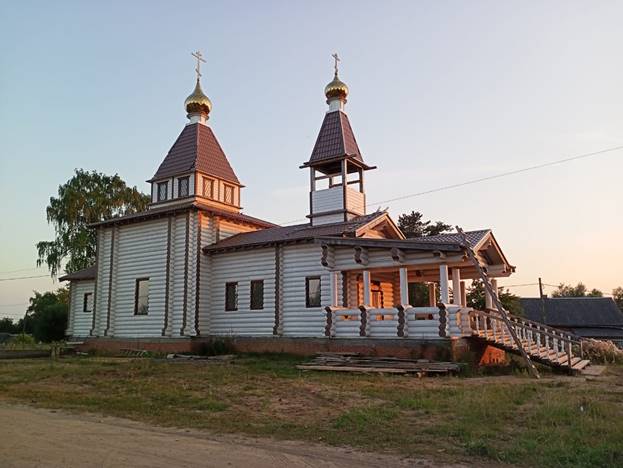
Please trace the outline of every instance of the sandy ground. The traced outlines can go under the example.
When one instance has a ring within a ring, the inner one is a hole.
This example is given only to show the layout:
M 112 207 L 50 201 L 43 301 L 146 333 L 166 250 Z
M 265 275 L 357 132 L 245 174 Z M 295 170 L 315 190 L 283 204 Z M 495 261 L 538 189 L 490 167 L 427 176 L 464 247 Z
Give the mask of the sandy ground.
M 198 431 L 162 428 L 123 419 L 80 414 L 71 414 L 57 411 L 10 405 L 2 403 L 0 407 L 0 465 L 5 468 L 16 467 L 241 467 L 273 468 L 282 467 L 346 467 L 441 466 L 427 460 L 406 459 L 393 456 L 364 453 L 358 451 L 300 442 L 289 442 L 231 436 L 218 436 Z

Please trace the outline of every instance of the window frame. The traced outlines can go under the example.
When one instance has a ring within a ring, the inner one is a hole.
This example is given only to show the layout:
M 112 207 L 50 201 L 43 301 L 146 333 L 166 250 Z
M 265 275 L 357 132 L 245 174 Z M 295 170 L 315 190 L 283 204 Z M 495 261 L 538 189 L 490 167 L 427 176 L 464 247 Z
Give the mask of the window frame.
M 177 179 L 178 185 L 177 189 L 178 188 L 177 192 L 178 198 L 181 198 L 190 196 L 190 176 L 186 176 L 184 177 L 180 177 Z M 186 182 L 186 192 L 183 196 L 181 193 L 181 187 L 183 182 Z
M 238 292 L 238 282 L 225 282 L 225 303 L 224 305 L 225 311 L 238 311 L 238 303 L 239 297 Z M 234 288 L 234 305 L 229 304 L 228 300 L 229 296 L 228 292 L 230 287 Z
M 316 308 L 322 306 L 322 283 L 321 276 L 317 275 L 315 276 L 309 276 L 305 278 L 305 308 Z M 310 301 L 310 295 L 309 297 L 310 289 L 310 281 L 318 279 L 318 288 L 319 292 L 318 297 L 318 305 Z
M 135 316 L 145 316 L 149 314 L 149 283 L 150 277 L 142 277 L 140 278 L 136 278 L 135 282 L 134 313 Z M 146 312 L 139 312 L 139 288 L 141 282 L 147 282 L 147 297 Z
M 203 176 L 202 179 L 202 197 L 214 200 L 216 198 L 215 195 L 216 182 L 218 182 L 214 179 L 209 177 Z M 210 192 L 207 196 L 206 194 L 206 182 L 210 182 L 211 186 L 211 188 Z
M 164 181 L 166 182 L 158 182 L 157 185 L 157 195 L 156 200 L 159 202 L 168 200 L 168 181 Z M 161 198 L 161 187 L 163 187 L 164 185 L 164 198 Z
M 223 184 L 224 187 L 223 192 L 223 202 L 227 204 L 235 205 L 235 188 L 233 185 L 227 184 Z M 228 191 L 231 191 L 231 200 L 227 202 L 227 197 Z
M 93 296 L 93 292 L 87 292 L 83 294 L 83 312 L 88 313 L 92 312 L 92 306 L 90 310 L 88 307 L 88 304 L 89 298 Z
M 262 279 L 250 280 L 250 310 L 264 310 L 264 280 Z M 261 295 L 259 298 L 260 304 L 254 304 L 254 286 L 258 286 L 261 287 Z

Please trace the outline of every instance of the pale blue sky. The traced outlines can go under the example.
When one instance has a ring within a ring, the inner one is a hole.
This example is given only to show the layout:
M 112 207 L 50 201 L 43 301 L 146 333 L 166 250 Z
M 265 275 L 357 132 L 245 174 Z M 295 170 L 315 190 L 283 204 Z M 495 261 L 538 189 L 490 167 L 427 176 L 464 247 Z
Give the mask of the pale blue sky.
M 243 184 L 244 212 L 280 223 L 304 217 L 308 206 L 308 173 L 297 168 L 309 155 L 326 108 L 322 92 L 332 73 L 331 53 L 337 50 L 342 58 L 341 77 L 351 88 L 347 111 L 366 161 L 380 167 L 367 177 L 368 200 L 373 202 L 552 160 L 623 144 L 623 67 L 621 58 L 623 3 L 604 1 L 465 1 L 163 2 L 18 2 L 4 2 L 0 7 L 0 211 L 0 278 L 35 274 L 35 242 L 53 236 L 44 216 L 48 199 L 77 167 L 119 174 L 129 183 L 147 192 L 146 184 L 186 122 L 182 102 L 192 90 L 194 77 L 191 51 L 201 49 L 207 59 L 202 86 L 215 104 L 210 122 Z M 541 275 L 546 283 L 581 281 L 608 292 L 623 281 L 623 184 L 623 150 L 546 169 L 388 204 L 393 216 L 415 208 L 431 218 L 459 224 L 468 229 L 491 227 L 517 272 L 505 284 L 533 283 Z M 48 278 L 24 281 L 0 281 L 0 315 L 21 315 L 32 289 L 45 290 L 55 286 Z M 537 293 L 534 287 L 512 289 L 528 297 Z

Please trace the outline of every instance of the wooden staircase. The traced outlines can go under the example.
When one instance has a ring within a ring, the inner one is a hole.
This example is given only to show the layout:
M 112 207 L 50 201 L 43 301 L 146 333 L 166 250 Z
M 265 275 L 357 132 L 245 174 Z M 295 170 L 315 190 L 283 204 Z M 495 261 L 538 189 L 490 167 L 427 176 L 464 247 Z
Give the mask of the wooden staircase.
M 493 287 L 488 277 L 486 270 L 481 264 L 463 230 L 457 226 L 457 231 L 462 240 L 461 244 L 470 260 L 478 272 L 486 292 L 490 295 L 497 310 L 480 311 L 476 310 L 470 311 L 470 325 L 473 336 L 501 349 L 521 355 L 535 378 L 540 378 L 539 373 L 532 361 L 533 360 L 550 366 L 564 368 L 573 373 L 580 371 L 590 364 L 589 360 L 583 359 L 583 352 L 581 340 L 577 337 L 537 322 L 524 319 L 510 314 L 505 310 L 498 297 L 498 292 Z
M 527 319 L 507 314 L 507 319 L 526 353 L 531 359 L 546 365 L 565 369 L 572 373 L 579 372 L 589 365 L 590 361 L 583 358 L 582 343 L 578 337 Z M 471 331 L 473 336 L 486 342 L 491 345 L 516 354 L 521 354 L 519 349 L 500 313 L 494 310 L 486 311 L 472 310 L 469 314 Z

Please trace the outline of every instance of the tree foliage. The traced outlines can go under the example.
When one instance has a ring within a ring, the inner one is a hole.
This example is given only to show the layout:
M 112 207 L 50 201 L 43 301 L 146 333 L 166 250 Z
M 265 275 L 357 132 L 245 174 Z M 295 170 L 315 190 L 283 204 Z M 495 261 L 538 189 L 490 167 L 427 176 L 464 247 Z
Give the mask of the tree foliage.
M 65 267 L 66 272 L 74 272 L 92 265 L 95 261 L 96 241 L 94 230 L 89 228 L 89 224 L 145 210 L 150 200 L 148 195 L 143 194 L 134 187 L 129 187 L 117 174 L 110 176 L 94 171 L 85 171 L 77 168 L 73 177 L 58 188 L 58 197 L 51 197 L 46 213 L 48 223 L 53 224 L 55 231 L 55 239 L 50 241 L 41 241 L 36 244 L 38 255 L 37 265 L 46 264 L 53 278 L 60 270 L 62 262 L 66 262 Z
M 60 288 L 55 292 L 50 292 L 40 293 L 35 291 L 34 296 L 30 298 L 30 304 L 27 310 L 26 317 L 18 322 L 18 327 L 20 330 L 25 329 L 26 333 L 31 333 L 37 341 L 47 342 L 63 340 L 67 326 L 69 303 L 69 292 L 68 288 Z
M 19 333 L 21 331 L 18 327 L 18 324 L 13 321 L 12 319 L 7 317 L 8 318 L 4 318 L 0 319 L 0 333 L 4 333 L 15 334 Z
M 485 310 L 486 301 L 485 300 L 485 290 L 483 282 L 480 280 L 473 280 L 471 285 L 466 292 L 468 306 L 478 310 Z M 510 313 L 516 315 L 522 315 L 523 311 L 520 302 L 520 297 L 501 287 L 498 287 L 498 296 L 505 309 Z
M 417 211 L 413 211 L 408 214 L 406 213 L 399 216 L 398 221 L 398 225 L 407 238 L 411 238 L 436 235 L 450 231 L 453 227 L 440 221 L 434 223 L 430 220 L 426 221 L 422 221 L 423 215 Z
M 612 295 L 614 300 L 621 311 L 623 312 L 623 287 L 619 286 L 612 291 Z
M 552 297 L 603 297 L 603 293 L 597 289 L 593 289 L 588 291 L 586 286 L 581 282 L 574 286 L 562 283 L 558 286 L 556 290 L 552 292 Z

